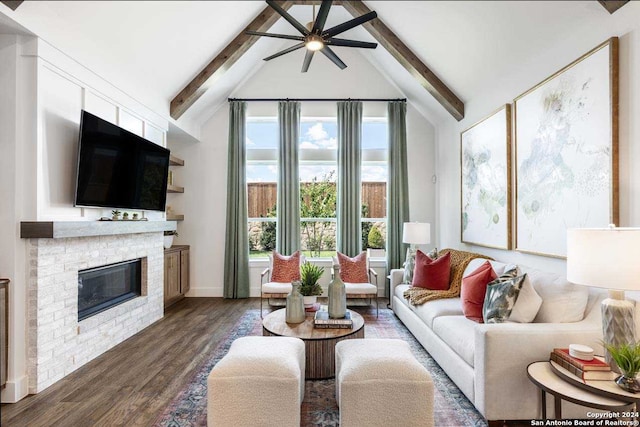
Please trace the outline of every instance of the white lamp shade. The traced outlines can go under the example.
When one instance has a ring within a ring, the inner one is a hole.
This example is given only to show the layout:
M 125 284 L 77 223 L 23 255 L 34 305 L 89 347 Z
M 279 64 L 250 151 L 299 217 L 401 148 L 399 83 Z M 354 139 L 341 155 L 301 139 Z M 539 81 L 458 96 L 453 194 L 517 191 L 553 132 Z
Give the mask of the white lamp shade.
M 568 229 L 567 234 L 567 280 L 577 284 L 617 290 L 640 290 L 640 263 L 638 259 L 640 252 L 640 228 L 604 228 L 602 229 Z
M 426 244 L 430 243 L 430 223 L 409 222 L 405 222 L 403 226 L 403 242 L 410 244 Z

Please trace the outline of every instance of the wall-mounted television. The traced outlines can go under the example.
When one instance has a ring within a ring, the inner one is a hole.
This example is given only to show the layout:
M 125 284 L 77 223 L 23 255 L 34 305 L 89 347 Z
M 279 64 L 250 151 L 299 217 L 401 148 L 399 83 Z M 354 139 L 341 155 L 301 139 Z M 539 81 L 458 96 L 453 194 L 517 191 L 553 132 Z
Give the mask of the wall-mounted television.
M 82 111 L 78 149 L 76 191 L 74 205 L 80 207 L 96 207 L 164 211 L 166 202 L 166 193 L 170 151 L 158 145 L 85 111 Z

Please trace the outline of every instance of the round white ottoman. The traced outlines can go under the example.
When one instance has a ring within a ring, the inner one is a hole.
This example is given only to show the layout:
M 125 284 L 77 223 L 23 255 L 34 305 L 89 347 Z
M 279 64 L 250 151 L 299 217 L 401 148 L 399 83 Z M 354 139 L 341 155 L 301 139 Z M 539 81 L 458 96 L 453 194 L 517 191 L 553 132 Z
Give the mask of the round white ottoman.
M 340 427 L 356 426 L 383 427 L 394 425 L 406 427 L 411 426 L 427 427 L 434 425 L 433 407 L 434 403 L 434 386 L 428 371 L 416 360 L 406 342 L 395 339 L 353 339 L 339 342 L 336 346 L 336 396 L 340 412 Z
M 208 411 L 207 418 L 208 426 L 241 427 L 271 426 L 275 427 L 286 426 L 298 427 L 300 423 L 300 408 L 304 395 L 305 349 L 303 341 L 297 338 L 252 336 L 235 339 L 228 352 L 214 367 L 208 377 Z

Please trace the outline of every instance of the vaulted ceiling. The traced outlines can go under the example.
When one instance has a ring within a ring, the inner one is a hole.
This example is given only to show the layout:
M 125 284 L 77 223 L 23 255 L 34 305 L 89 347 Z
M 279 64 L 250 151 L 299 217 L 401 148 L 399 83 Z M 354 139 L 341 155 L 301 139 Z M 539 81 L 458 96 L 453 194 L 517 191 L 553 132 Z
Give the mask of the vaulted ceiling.
M 14 11 L 0 4 L 0 12 L 19 23 L 165 117 L 169 117 L 169 104 L 266 6 L 265 2 L 253 1 L 81 1 L 61 1 L 53 2 L 25 1 Z M 498 73 L 503 76 L 518 68 L 523 61 L 539 55 L 559 40 L 570 38 L 575 29 L 606 24 L 609 14 L 596 0 L 573 1 L 364 1 L 367 7 L 376 11 L 383 22 L 403 41 L 419 60 L 426 64 L 461 101 L 465 102 L 481 91 L 484 82 Z M 207 90 L 180 119 L 200 123 L 240 85 L 263 65 L 263 58 L 287 46 L 293 42 L 264 38 L 257 41 L 228 71 L 206 83 Z M 375 51 L 360 52 L 375 67 L 385 75 L 434 123 L 451 117 L 445 108 L 380 45 Z M 331 10 L 327 25 L 334 25 L 353 18 L 343 7 L 335 6 Z M 311 5 L 295 5 L 288 11 L 302 23 L 311 20 Z M 365 29 L 355 28 L 341 36 L 357 40 L 376 41 Z M 271 32 L 295 34 L 295 30 L 280 18 L 271 28 Z M 301 64 L 304 53 L 300 51 L 289 55 L 299 55 Z

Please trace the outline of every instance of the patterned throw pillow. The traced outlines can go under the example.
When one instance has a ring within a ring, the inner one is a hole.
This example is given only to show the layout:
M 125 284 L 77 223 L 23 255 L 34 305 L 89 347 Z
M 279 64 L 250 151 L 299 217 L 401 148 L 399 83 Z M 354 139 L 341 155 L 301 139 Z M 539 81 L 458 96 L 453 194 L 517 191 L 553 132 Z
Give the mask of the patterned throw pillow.
M 484 323 L 502 323 L 507 321 L 516 302 L 526 276 L 527 275 L 517 276 L 517 268 L 505 272 L 498 278 L 488 284 L 482 311 Z
M 414 264 L 408 264 L 405 260 L 404 267 L 403 278 L 402 283 L 409 284 L 411 285 L 413 280 L 416 253 L 415 252 L 411 254 L 413 263 Z M 435 260 L 438 258 L 438 252 L 437 248 L 434 248 L 426 254 L 430 259 Z
M 355 257 L 351 258 L 337 251 L 337 256 L 340 267 L 340 277 L 343 282 L 350 283 L 369 283 L 369 280 L 367 272 L 367 263 L 366 252 L 363 252 Z
M 416 262 L 412 286 L 424 288 L 432 290 L 445 290 L 449 289 L 450 283 L 450 275 L 451 271 L 450 254 L 449 252 L 435 260 L 432 259 L 418 249 L 416 256 Z
M 296 280 L 300 280 L 300 254 L 299 250 L 290 256 L 283 256 L 274 250 L 272 255 L 273 257 L 273 261 L 271 278 L 271 282 L 284 283 L 290 283 Z

